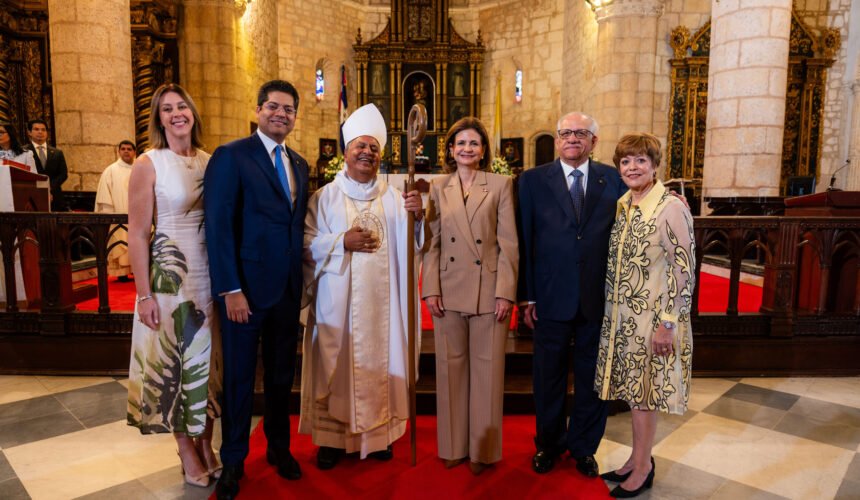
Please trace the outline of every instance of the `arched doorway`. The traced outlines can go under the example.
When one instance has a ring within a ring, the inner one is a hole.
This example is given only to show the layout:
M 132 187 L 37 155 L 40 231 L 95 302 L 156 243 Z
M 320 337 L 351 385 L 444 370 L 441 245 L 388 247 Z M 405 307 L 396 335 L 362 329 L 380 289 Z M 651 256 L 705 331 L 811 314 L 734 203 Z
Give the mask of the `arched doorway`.
M 535 141 L 535 147 L 534 166 L 542 165 L 553 161 L 555 157 L 554 136 L 547 134 L 542 134 L 537 137 Z

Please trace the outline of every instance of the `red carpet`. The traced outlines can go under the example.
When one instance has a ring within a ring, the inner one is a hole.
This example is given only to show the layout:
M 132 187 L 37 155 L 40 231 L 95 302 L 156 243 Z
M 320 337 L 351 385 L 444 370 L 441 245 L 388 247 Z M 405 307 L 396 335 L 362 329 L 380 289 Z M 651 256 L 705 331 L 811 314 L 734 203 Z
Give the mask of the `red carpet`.
M 699 304 L 700 312 L 711 312 L 718 313 L 725 312 L 727 308 L 729 283 L 728 279 L 701 272 L 700 279 Z M 118 283 L 115 278 L 109 278 L 109 304 L 112 311 L 133 311 L 136 294 L 134 282 L 126 283 Z M 738 308 L 739 312 L 758 312 L 762 301 L 762 288 L 744 283 L 739 283 L 739 293 Z M 422 300 L 421 305 L 422 329 L 432 330 L 432 318 Z M 78 310 L 93 311 L 98 310 L 98 297 L 77 304 Z M 97 279 L 90 279 L 82 282 L 97 285 Z M 512 328 L 516 327 L 516 309 L 512 321 Z
M 706 313 L 724 313 L 728 308 L 729 279 L 701 272 L 700 276 L 699 291 L 699 312 Z M 763 288 L 741 282 L 739 286 L 737 307 L 739 312 L 758 312 L 762 303 Z
M 265 458 L 266 442 L 261 423 L 251 434 L 250 453 L 245 462 L 245 477 L 240 483 L 240 498 L 251 499 L 277 498 L 290 499 L 420 499 L 444 500 L 489 498 L 540 499 L 608 499 L 609 488 L 599 478 L 587 479 L 576 471 L 572 460 L 566 457 L 547 475 L 538 475 L 531 470 L 531 459 L 533 452 L 534 416 L 504 416 L 504 458 L 480 476 L 473 476 L 466 463 L 447 471 L 436 453 L 435 416 L 419 416 L 417 428 L 417 466 L 410 466 L 409 431 L 393 445 L 394 459 L 387 463 L 372 459 L 360 460 L 355 456 L 345 457 L 333 470 L 321 471 L 315 465 L 316 447 L 312 444 L 310 436 L 296 434 L 297 417 L 293 417 L 291 451 L 300 465 L 303 476 L 299 481 L 289 481 L 278 476 L 274 467 L 267 464 Z

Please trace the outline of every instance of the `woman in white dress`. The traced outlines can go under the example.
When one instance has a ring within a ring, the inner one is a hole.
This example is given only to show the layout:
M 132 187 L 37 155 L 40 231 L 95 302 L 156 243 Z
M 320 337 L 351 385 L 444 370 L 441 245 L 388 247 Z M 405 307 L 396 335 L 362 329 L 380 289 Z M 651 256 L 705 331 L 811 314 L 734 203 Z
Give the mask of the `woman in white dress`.
M 6 122 L 0 122 L 0 159 L 8 159 L 19 163 L 26 164 L 31 172 L 36 172 L 35 160 L 32 151 L 24 150 L 17 136 L 17 134 L 13 126 Z
M 210 155 L 202 151 L 200 117 L 190 96 L 177 84 L 165 84 L 153 94 L 149 131 L 150 148 L 135 161 L 129 184 L 129 212 L 128 243 L 132 269 L 136 277 L 150 277 L 136 280 L 137 301 L 133 331 L 129 378 L 128 423 L 146 433 L 172 432 L 176 440 L 186 483 L 207 487 L 210 477 L 220 477 L 220 466 L 211 446 L 213 419 L 219 415 L 221 389 L 220 330 L 211 295 L 203 223 L 202 186 L 204 171 Z

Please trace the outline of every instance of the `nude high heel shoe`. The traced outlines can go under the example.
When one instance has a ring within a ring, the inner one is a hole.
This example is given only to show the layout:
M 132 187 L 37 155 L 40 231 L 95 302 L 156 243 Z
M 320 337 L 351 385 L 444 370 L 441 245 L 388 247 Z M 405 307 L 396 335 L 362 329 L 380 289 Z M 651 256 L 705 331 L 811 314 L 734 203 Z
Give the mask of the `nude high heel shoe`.
M 180 467 L 186 483 L 191 485 L 205 488 L 209 486 L 209 477 L 210 473 L 206 471 L 200 474 L 199 476 L 193 477 L 186 473 L 182 461 L 181 455 L 177 452 L 180 458 Z

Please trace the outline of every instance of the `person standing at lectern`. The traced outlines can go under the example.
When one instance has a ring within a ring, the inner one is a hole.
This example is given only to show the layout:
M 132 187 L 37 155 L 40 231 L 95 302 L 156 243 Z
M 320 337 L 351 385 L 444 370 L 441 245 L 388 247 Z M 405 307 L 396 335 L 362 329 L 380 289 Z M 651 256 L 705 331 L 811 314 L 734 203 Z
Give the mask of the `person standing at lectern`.
M 531 464 L 537 473 L 550 472 L 557 458 L 566 450 L 576 461 L 576 469 L 588 477 L 597 477 L 599 472 L 594 456 L 605 429 L 608 405 L 598 397 L 593 384 L 604 305 L 603 292 L 610 230 L 615 217 L 617 200 L 627 189 L 615 168 L 588 158 L 597 143 L 598 123 L 584 113 L 570 113 L 559 119 L 555 143 L 559 158 L 552 162 L 526 171 L 519 177 L 519 191 L 521 227 L 519 296 L 524 322 L 534 329 L 534 369 L 533 378 L 536 413 L 536 453 Z M 571 340 L 573 340 L 574 397 L 569 422 L 564 422 Z
M 63 151 L 45 143 L 48 137 L 47 124 L 41 117 L 28 121 L 28 132 L 30 139 L 30 143 L 25 145 L 25 149 L 32 151 L 34 156 L 37 172 L 49 176 L 51 197 L 51 211 L 66 211 L 67 207 L 62 190 L 62 185 L 68 177 L 68 171 Z

